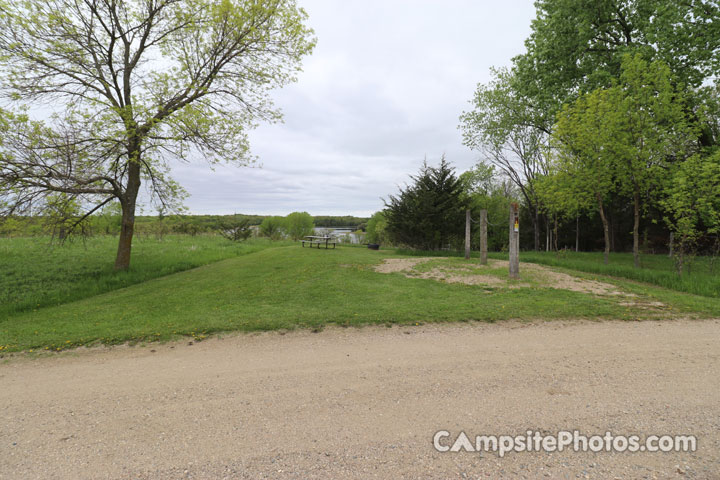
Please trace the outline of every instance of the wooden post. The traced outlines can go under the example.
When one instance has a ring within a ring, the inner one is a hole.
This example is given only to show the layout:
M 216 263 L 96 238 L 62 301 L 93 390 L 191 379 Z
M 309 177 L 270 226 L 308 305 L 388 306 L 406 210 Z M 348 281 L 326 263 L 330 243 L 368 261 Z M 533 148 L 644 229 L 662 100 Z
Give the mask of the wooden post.
M 511 279 L 515 279 L 519 278 L 519 207 L 517 203 L 511 203 L 510 207 L 509 224 L 509 276 Z
M 470 259 L 471 243 L 471 210 L 467 208 L 466 213 L 465 239 L 465 260 Z
M 480 215 L 481 215 L 480 220 L 480 263 L 483 265 L 487 265 L 487 210 L 481 210 Z

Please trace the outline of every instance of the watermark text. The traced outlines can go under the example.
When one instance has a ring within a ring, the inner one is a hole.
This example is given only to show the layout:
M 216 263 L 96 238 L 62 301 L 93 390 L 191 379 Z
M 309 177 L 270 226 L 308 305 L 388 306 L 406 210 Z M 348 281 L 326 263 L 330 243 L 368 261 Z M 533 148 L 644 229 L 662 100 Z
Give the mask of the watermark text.
M 697 450 L 697 438 L 693 435 L 649 435 L 645 437 L 637 435 L 615 435 L 609 431 L 601 435 L 584 435 L 577 430 L 569 431 L 560 431 L 555 434 L 547 434 L 531 430 L 522 435 L 479 435 L 472 437 L 463 432 L 453 435 L 449 431 L 441 430 L 433 435 L 433 447 L 440 452 L 485 452 L 496 453 L 500 458 L 511 452 L 561 452 L 567 450 L 577 452 L 693 452 Z

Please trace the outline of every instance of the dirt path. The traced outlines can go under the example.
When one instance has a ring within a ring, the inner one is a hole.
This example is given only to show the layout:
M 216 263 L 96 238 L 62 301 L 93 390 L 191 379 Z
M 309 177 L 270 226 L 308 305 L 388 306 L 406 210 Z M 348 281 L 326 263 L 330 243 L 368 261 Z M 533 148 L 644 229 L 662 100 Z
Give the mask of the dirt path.
M 180 344 L 81 352 L 44 358 L 14 358 L 0 366 L 0 479 L 200 478 L 603 478 L 720 478 L 720 320 L 702 321 L 566 323 L 431 326 L 326 330 L 320 333 L 303 332 L 235 336 L 192 345 Z M 523 433 L 529 429 L 548 432 L 577 429 L 586 434 L 697 434 L 697 453 L 511 453 L 503 459 L 488 453 L 437 453 L 431 443 L 437 430 L 465 431 L 470 435 Z
M 490 287 L 525 288 L 531 286 L 525 283 L 512 283 L 507 277 L 493 276 L 485 273 L 488 269 L 499 268 L 507 270 L 508 266 L 508 261 L 489 259 L 486 266 L 470 261 L 448 265 L 420 273 L 413 270 L 417 266 L 432 261 L 457 260 L 449 257 L 416 257 L 414 258 L 393 258 L 385 259 L 382 264 L 377 265 L 374 270 L 380 273 L 403 273 L 409 277 L 431 279 L 452 283 L 462 283 L 470 285 L 484 285 Z M 520 269 L 537 280 L 541 280 L 543 286 L 585 293 L 604 295 L 618 295 L 632 297 L 636 295 L 621 292 L 616 286 L 606 283 L 569 275 L 538 264 L 520 262 Z

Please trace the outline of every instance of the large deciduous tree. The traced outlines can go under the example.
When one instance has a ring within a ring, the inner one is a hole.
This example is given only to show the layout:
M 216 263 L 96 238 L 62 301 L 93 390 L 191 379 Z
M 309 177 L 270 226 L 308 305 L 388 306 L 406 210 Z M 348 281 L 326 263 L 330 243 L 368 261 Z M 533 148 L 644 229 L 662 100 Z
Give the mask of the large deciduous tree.
M 610 105 L 617 120 L 608 131 L 613 137 L 606 147 L 616 155 L 620 181 L 633 198 L 633 247 L 634 267 L 639 268 L 639 230 L 640 218 L 647 207 L 648 201 L 656 200 L 662 188 L 669 164 L 683 160 L 692 154 L 697 145 L 698 136 L 693 124 L 687 120 L 688 107 L 681 91 L 677 87 L 668 66 L 663 61 L 645 62 L 639 54 L 628 55 L 623 58 L 620 84 L 613 88 L 619 90 L 618 103 Z
M 696 154 L 674 166 L 666 184 L 661 204 L 667 213 L 665 220 L 676 237 L 677 252 L 676 259 L 677 272 L 682 275 L 685 256 L 702 234 L 701 225 L 704 226 L 705 233 L 716 236 L 716 243 L 720 236 L 720 149 L 709 155 Z
M 638 265 L 638 222 L 645 206 L 670 208 L 656 201 L 662 194 L 664 182 L 676 171 L 675 167 L 698 148 L 704 151 L 702 159 L 720 145 L 720 122 L 717 79 L 720 74 L 720 4 L 715 0 L 537 0 L 531 35 L 525 42 L 526 52 L 514 58 L 510 70 L 495 72 L 491 83 L 477 87 L 473 111 L 462 116 L 466 145 L 484 150 L 488 159 L 511 160 L 518 175 L 511 172 L 509 177 L 522 178 L 524 162 L 522 156 L 508 148 L 514 137 L 536 139 L 528 144 L 545 144 L 547 136 L 561 140 L 559 166 L 568 170 L 558 172 L 541 157 L 542 162 L 529 163 L 543 167 L 521 181 L 527 206 L 541 205 L 545 211 L 574 207 L 555 194 L 579 192 L 578 186 L 586 184 L 596 201 L 600 199 L 609 213 L 611 230 L 621 214 L 633 227 L 633 251 Z M 581 116 L 581 125 L 565 125 L 564 131 L 555 132 L 557 115 Z M 641 67 L 629 72 L 626 58 L 641 59 L 651 71 L 643 71 Z M 617 136 L 609 138 L 601 128 L 614 127 Z M 592 117 L 602 110 L 607 112 L 607 118 Z M 601 174 L 599 183 L 592 183 L 593 173 Z M 655 221 L 667 212 L 653 211 Z M 614 102 L 603 107 L 592 102 Z M 613 148 L 613 155 L 598 149 Z M 576 135 L 581 127 L 585 129 L 581 138 Z M 534 149 L 515 149 L 530 153 Z M 584 194 L 580 203 L 587 205 Z
M 720 7 L 716 0 L 537 0 L 536 5 L 537 15 L 532 24 L 532 33 L 526 41 L 527 52 L 514 60 L 521 82 L 533 91 L 535 99 L 552 98 L 558 100 L 556 107 L 581 93 L 608 86 L 613 79 L 619 78 L 623 54 L 640 52 L 648 58 L 662 61 L 690 86 L 699 87 L 705 79 L 717 74 L 720 66 Z
M 586 188 L 595 193 L 606 236 L 606 260 L 608 251 L 607 224 L 601 201 L 605 195 L 614 191 L 630 194 L 633 204 L 633 251 L 635 267 L 639 267 L 639 231 L 640 219 L 649 202 L 659 198 L 672 164 L 682 161 L 693 153 L 697 146 L 697 131 L 687 117 L 688 108 L 681 92 L 675 86 L 669 69 L 661 60 L 650 63 L 643 60 L 639 54 L 627 55 L 623 59 L 620 81 L 613 87 L 597 90 L 579 97 L 572 105 L 566 106 L 559 115 L 554 136 L 561 142 L 559 147 L 564 156 L 571 159 L 564 167 L 577 180 L 585 179 Z
M 534 231 L 534 248 L 538 251 L 540 242 L 539 221 L 541 206 L 534 184 L 539 177 L 547 173 L 547 163 L 544 153 L 551 123 L 543 111 L 535 109 L 531 100 L 521 93 L 514 72 L 503 69 L 493 71 L 493 80 L 486 85 L 478 84 L 472 103 L 473 110 L 463 113 L 460 118 L 464 145 L 483 153 L 484 160 L 495 166 L 517 186 L 531 211 Z
M 552 203 L 557 209 L 563 208 L 570 210 L 580 207 L 582 211 L 594 202 L 602 222 L 604 238 L 604 263 L 609 263 L 610 241 L 610 232 L 606 209 L 607 198 L 618 191 L 616 159 L 607 146 L 612 140 L 611 128 L 617 117 L 612 109 L 616 101 L 612 98 L 620 92 L 600 89 L 578 98 L 572 105 L 566 105 L 560 113 L 553 134 L 556 156 L 551 175 L 544 178 L 540 185 L 542 195 L 553 198 Z M 567 201 L 561 204 L 562 199 Z
M 169 178 L 169 163 L 172 158 L 187 160 L 203 155 L 210 163 L 225 160 L 242 165 L 253 161 L 245 132 L 259 121 L 277 121 L 281 116 L 268 97 L 268 91 L 294 81 L 302 59 L 314 46 L 313 32 L 304 25 L 306 14 L 291 0 L 30 0 L 21 2 L 0 0 L 0 95 L 20 105 L 52 106 L 55 113 L 46 124 L 31 121 L 26 113 L 6 114 L 0 125 L 0 204 L 9 212 L 31 210 L 41 204 L 46 195 L 59 192 L 77 197 L 91 213 L 117 198 L 122 208 L 122 224 L 115 266 L 120 270 L 129 268 L 136 207 L 142 182 L 147 182 L 154 198 L 164 205 L 177 199 L 182 190 Z

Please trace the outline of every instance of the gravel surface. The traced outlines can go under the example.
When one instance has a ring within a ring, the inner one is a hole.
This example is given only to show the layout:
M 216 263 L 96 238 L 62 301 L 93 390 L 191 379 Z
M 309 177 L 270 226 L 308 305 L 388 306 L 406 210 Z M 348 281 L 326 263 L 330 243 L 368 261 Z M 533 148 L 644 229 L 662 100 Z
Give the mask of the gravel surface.
M 280 478 L 306 479 L 385 478 L 620 478 L 720 478 L 720 320 L 659 322 L 572 322 L 473 324 L 351 329 L 333 328 L 319 333 L 301 332 L 234 335 L 203 342 L 81 350 L 44 357 L 15 356 L 0 363 L 0 479 L 145 479 Z M 503 458 L 491 453 L 438 453 L 431 444 L 437 430 L 464 431 L 470 436 L 489 434 L 521 434 L 530 429 L 549 433 L 575 429 L 585 434 L 693 434 L 698 436 L 698 450 L 693 453 L 511 453 Z

